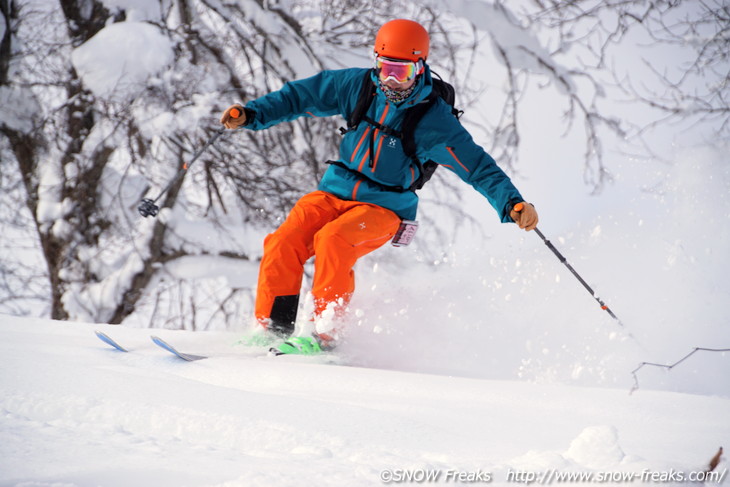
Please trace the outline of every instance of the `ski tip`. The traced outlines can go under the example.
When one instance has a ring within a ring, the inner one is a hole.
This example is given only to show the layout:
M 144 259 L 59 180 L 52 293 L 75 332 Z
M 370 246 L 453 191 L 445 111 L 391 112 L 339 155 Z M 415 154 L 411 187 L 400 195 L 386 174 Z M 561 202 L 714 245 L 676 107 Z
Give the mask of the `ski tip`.
M 271 356 L 276 356 L 285 355 L 285 353 L 281 351 L 274 347 L 270 347 L 272 348 L 269 348 L 268 355 Z
M 102 341 L 114 348 L 122 352 L 128 352 L 128 350 L 123 347 L 118 343 L 110 337 L 101 331 L 95 330 L 95 335 Z
M 163 349 L 171 353 L 179 358 L 189 362 L 205 359 L 209 357 L 205 356 L 195 355 L 181 352 L 171 345 L 162 339 L 156 336 L 150 336 L 151 340 L 158 346 Z

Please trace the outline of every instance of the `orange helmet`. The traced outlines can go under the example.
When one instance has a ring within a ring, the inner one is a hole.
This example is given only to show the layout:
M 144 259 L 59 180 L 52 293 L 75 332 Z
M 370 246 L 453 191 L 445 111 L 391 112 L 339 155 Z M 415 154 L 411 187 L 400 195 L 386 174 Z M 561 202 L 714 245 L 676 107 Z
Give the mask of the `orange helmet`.
M 425 28 L 415 21 L 404 19 L 396 19 L 387 22 L 380 28 L 376 36 L 374 47 L 375 54 L 390 58 L 417 61 L 420 59 L 426 60 L 429 52 L 429 35 Z

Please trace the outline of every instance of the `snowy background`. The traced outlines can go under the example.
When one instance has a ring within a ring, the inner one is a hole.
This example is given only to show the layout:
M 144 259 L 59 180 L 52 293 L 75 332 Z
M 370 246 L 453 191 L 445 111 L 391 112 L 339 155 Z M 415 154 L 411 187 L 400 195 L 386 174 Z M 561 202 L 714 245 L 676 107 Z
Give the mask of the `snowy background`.
M 524 134 L 514 182 L 539 211 L 541 228 L 625 324 L 612 320 L 536 236 L 499 223 L 491 206 L 466 187 L 463 202 L 479 225 L 461 225 L 448 247 L 384 248 L 357 264 L 358 286 L 340 355 L 347 366 L 266 357 L 263 350 L 234 345 L 249 332 L 246 308 L 237 327 L 227 329 L 212 322 L 208 332 L 154 330 L 186 351 L 210 354 L 211 358 L 188 365 L 154 348 L 149 339 L 149 310 L 142 306 L 119 327 L 0 315 L 0 388 L 3 402 L 0 423 L 0 486 L 183 485 L 379 485 L 385 469 L 424 469 L 490 472 L 494 484 L 507 483 L 509 472 L 700 472 L 730 434 L 730 358 L 727 353 L 697 353 L 672 371 L 648 366 L 631 375 L 641 361 L 673 363 L 696 347 L 730 348 L 725 301 L 730 294 L 730 172 L 727 140 L 712 139 L 711 130 L 690 120 L 645 133 L 653 155 L 637 155 L 629 142 L 617 139 L 603 148 L 613 179 L 597 196 L 585 182 L 581 164 L 585 145 L 580 125 L 566 130 L 563 98 L 537 83 L 525 91 L 519 129 Z M 126 22 L 111 24 L 73 51 L 71 60 L 88 88 L 100 97 L 126 96 L 147 83 L 169 64 L 173 54 L 169 40 L 148 24 L 145 2 L 118 2 L 131 7 Z M 215 296 L 219 287 L 253 287 L 257 265 L 210 257 L 179 259 L 165 267 L 170 276 L 194 280 L 197 291 Z M 639 40 L 623 47 L 622 69 L 641 80 L 643 55 L 673 62 L 683 51 L 663 52 Z M 466 107 L 465 125 L 477 128 L 502 80 L 486 75 L 490 53 L 482 53 L 473 76 L 487 81 L 480 105 Z M 160 215 L 189 239 L 200 229 L 178 210 Z M 652 116 L 629 99 L 609 108 L 619 117 L 650 120 Z M 268 229 L 231 231 L 231 238 L 255 249 Z M 111 350 L 92 335 L 101 328 L 134 351 L 128 355 Z M 62 206 L 40 204 L 41 220 L 62 227 Z M 170 113 L 150 114 L 147 129 L 154 132 L 175 123 Z M 2 122 L 20 126 L 11 98 L 3 91 Z M 84 291 L 103 306 L 111 302 L 114 289 L 102 286 Z M 421 213 L 439 219 L 438 203 L 426 187 Z M 116 264 L 115 272 L 127 276 L 141 264 L 132 258 Z M 197 99 L 188 110 L 202 118 L 211 101 Z M 456 13 L 468 17 L 470 2 L 455 2 Z M 46 172 L 48 188 L 53 188 L 53 171 Z M 212 248 L 221 243 L 199 238 Z M 354 65 L 366 57 L 353 54 Z

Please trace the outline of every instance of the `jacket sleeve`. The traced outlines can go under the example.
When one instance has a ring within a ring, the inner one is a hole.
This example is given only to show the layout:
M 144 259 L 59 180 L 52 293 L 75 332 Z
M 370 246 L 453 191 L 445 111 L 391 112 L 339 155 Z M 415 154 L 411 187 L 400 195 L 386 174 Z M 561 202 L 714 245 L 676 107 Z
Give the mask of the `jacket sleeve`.
M 309 78 L 288 82 L 279 90 L 265 95 L 246 104 L 247 113 L 254 112 L 254 119 L 246 124 L 245 128 L 253 130 L 262 130 L 282 122 L 294 120 L 302 116 L 319 117 L 336 115 L 343 112 L 339 100 L 343 98 L 340 94 L 341 90 L 350 88 L 345 82 L 346 77 L 345 70 L 332 70 L 322 72 Z
M 444 103 L 432 108 L 417 128 L 415 135 L 418 148 L 417 155 L 423 161 L 432 160 L 454 172 L 463 180 L 472 186 L 485 197 L 497 212 L 502 222 L 514 222 L 508 214 L 512 206 L 523 199 L 520 193 L 510 179 L 487 152 L 475 142 L 469 133 L 450 112 Z

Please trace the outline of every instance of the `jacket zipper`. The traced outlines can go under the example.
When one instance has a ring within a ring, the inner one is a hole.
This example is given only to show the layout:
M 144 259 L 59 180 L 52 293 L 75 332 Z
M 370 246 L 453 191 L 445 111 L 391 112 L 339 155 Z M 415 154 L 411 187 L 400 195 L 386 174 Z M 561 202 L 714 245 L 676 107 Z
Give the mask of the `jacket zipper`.
M 379 129 L 375 129 L 371 134 L 370 141 L 370 152 L 369 167 L 371 168 L 371 172 L 374 172 L 377 161 L 377 157 L 374 157 L 375 155 L 374 145 L 380 131 Z M 382 126 L 389 111 L 390 103 L 386 101 L 386 104 L 382 114 L 378 122 Z M 381 142 L 382 145 L 382 139 Z M 378 152 L 379 155 L 379 149 Z

